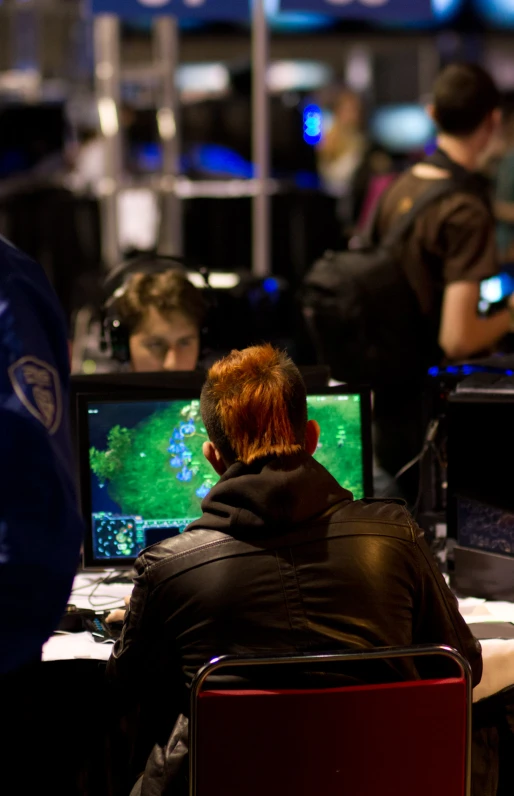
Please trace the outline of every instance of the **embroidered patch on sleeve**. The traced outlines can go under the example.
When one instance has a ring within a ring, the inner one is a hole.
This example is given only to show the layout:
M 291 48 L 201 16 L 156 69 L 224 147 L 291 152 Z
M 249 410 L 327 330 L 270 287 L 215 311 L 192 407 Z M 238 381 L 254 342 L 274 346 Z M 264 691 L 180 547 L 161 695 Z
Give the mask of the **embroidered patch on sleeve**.
M 14 392 L 24 407 L 37 419 L 43 424 L 50 434 L 54 434 L 60 427 L 62 416 L 62 398 L 60 380 L 56 369 L 47 363 L 33 356 L 24 356 L 9 367 L 9 376 Z

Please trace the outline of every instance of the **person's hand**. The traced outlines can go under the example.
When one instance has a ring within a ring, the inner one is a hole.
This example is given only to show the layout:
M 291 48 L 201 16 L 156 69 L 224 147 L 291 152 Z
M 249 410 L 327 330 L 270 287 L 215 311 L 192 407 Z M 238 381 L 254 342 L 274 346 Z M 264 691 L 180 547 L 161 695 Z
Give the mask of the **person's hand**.
M 126 608 L 124 609 L 117 609 L 113 611 L 106 617 L 105 621 L 109 623 L 118 622 L 124 622 L 126 614 Z M 124 599 L 125 606 L 129 607 L 128 606 L 130 602 L 130 596 L 126 596 Z

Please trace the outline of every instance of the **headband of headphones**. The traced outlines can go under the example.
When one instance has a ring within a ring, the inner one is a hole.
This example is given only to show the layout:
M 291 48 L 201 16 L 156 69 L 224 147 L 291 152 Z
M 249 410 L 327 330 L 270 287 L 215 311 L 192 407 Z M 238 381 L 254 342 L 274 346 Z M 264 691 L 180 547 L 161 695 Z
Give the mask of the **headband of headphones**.
M 183 258 L 176 256 L 168 256 L 152 252 L 148 252 L 131 258 L 121 263 L 109 272 L 103 283 L 103 289 L 106 296 L 101 312 L 101 335 L 100 346 L 102 351 L 107 351 L 110 347 L 112 359 L 124 364 L 130 360 L 128 331 L 116 316 L 115 304 L 131 276 L 135 274 L 153 274 L 162 273 L 172 270 L 181 270 L 186 277 L 188 272 L 194 271 L 200 274 L 205 284 L 207 301 L 206 302 L 207 323 L 200 331 L 202 351 L 206 351 L 207 328 L 209 324 L 209 315 L 216 305 L 216 300 L 209 279 L 209 272 L 205 267 L 197 266 Z
M 205 284 L 206 289 L 211 290 L 208 269 L 203 266 L 199 266 L 184 258 L 177 256 L 162 255 L 155 252 L 148 252 L 128 259 L 122 262 L 109 272 L 104 281 L 103 287 L 106 309 L 117 297 L 117 293 L 133 274 L 152 274 L 163 273 L 170 270 L 181 270 L 185 274 L 193 270 L 200 274 Z

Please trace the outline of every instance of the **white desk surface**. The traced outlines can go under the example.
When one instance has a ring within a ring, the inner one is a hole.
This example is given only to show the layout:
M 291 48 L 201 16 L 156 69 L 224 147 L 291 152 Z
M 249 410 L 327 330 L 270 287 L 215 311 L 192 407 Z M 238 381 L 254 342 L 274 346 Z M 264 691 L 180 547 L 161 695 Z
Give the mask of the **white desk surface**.
M 92 609 L 100 613 L 124 606 L 123 597 L 131 593 L 132 587 L 126 583 L 102 583 L 103 579 L 113 572 L 96 572 L 88 574 L 80 574 L 76 576 L 69 602 L 81 609 Z M 43 661 L 69 660 L 78 658 L 105 661 L 109 658 L 114 642 L 97 643 L 88 631 L 80 633 L 60 633 L 52 636 L 44 646 L 43 651 Z
M 482 681 L 473 692 L 475 702 L 514 684 L 514 640 L 491 639 L 482 641 L 484 667 Z M 69 602 L 80 608 L 91 608 L 100 612 L 124 606 L 123 598 L 131 592 L 130 584 L 117 583 L 105 584 L 100 581 L 112 572 L 96 573 L 77 575 Z M 81 633 L 59 634 L 51 637 L 43 648 L 43 661 L 83 659 L 107 661 L 113 647 L 113 642 L 97 643 L 88 631 Z M 514 622 L 514 603 L 500 602 L 493 602 L 472 598 L 468 598 L 458 602 L 461 613 L 468 624 L 490 622 Z

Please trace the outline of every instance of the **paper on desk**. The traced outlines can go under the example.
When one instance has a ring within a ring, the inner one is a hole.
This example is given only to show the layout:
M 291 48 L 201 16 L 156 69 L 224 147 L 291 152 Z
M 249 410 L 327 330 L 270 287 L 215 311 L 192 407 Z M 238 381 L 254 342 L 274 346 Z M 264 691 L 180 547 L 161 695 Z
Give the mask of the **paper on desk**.
M 470 597 L 470 598 L 459 599 L 458 602 L 460 613 L 464 616 L 469 613 L 472 613 L 477 606 L 482 606 L 486 603 L 485 599 L 482 599 Z
M 514 623 L 514 603 L 498 601 L 487 601 L 482 599 L 472 598 L 467 598 L 459 601 L 459 610 L 467 624 L 489 622 L 507 622 Z
M 107 661 L 110 656 L 113 646 L 113 642 L 99 643 L 95 642 L 89 632 L 85 632 L 62 635 L 54 635 L 47 641 L 43 648 L 43 661 L 69 660 L 76 659 L 90 659 L 94 660 Z
M 474 688 L 472 701 L 476 702 L 492 695 L 514 684 L 514 640 L 501 640 L 496 639 L 481 641 L 483 662 L 483 674 L 480 684 Z
M 489 612 L 494 618 L 495 621 L 509 622 L 514 623 L 514 604 L 509 602 L 501 601 L 496 601 L 494 602 L 487 602 L 486 605 Z
M 492 622 L 497 621 L 488 609 L 488 605 L 484 599 L 472 598 L 458 600 L 459 610 L 467 624 L 482 622 Z

